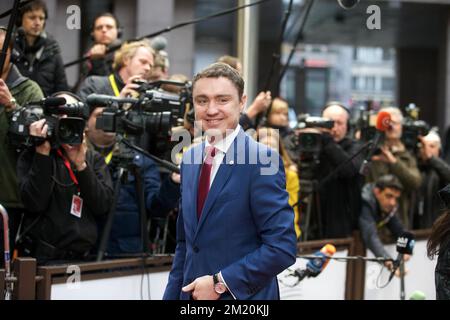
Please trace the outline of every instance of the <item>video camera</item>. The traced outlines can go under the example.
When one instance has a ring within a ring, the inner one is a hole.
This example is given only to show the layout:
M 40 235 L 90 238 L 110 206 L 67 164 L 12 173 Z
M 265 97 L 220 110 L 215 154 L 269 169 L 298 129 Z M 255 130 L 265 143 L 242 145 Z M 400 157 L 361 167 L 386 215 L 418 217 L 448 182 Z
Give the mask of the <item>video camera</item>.
M 112 96 L 92 94 L 87 97 L 87 103 L 92 106 L 104 106 L 106 107 L 100 117 L 97 118 L 96 128 L 108 132 L 114 132 L 123 134 L 142 135 L 144 132 L 152 134 L 162 133 L 169 134 L 172 127 L 180 124 L 183 119 L 186 105 L 190 100 L 190 88 L 188 84 L 171 81 L 160 81 L 149 83 L 142 81 L 134 81 L 141 85 L 137 90 L 140 94 L 139 98 L 117 98 Z M 157 89 L 162 83 L 167 83 L 184 87 L 183 93 L 179 95 L 166 92 Z M 131 104 L 130 108 L 123 108 L 124 104 Z
M 321 129 L 319 128 L 332 129 L 335 122 L 326 118 L 309 116 L 309 114 L 304 114 L 298 116 L 298 124 L 294 130 L 300 130 L 299 134 L 294 136 L 293 141 L 296 150 L 299 154 L 299 170 L 301 173 L 303 179 L 312 179 L 315 175 L 315 169 L 320 163 L 319 159 L 322 148 L 322 134 L 317 132 L 302 132 L 302 129 L 312 128 Z
M 322 147 L 321 138 L 321 134 L 312 132 L 300 132 L 296 139 L 294 143 L 300 155 L 305 154 L 315 154 L 320 153 Z M 303 115 L 299 115 L 298 120 L 298 124 L 294 130 L 300 130 L 308 128 L 321 128 L 332 129 L 334 125 L 334 121 L 330 120 L 326 118 L 309 116 L 308 114 Z
M 38 145 L 48 139 L 53 149 L 59 148 L 61 144 L 77 145 L 83 143 L 83 135 L 87 119 L 89 115 L 89 108 L 81 102 L 66 104 L 65 98 L 50 97 L 34 102 L 30 102 L 12 113 L 10 125 L 8 131 L 9 143 L 16 147 L 29 147 Z M 47 137 L 46 139 L 30 136 L 29 127 L 32 123 L 45 118 L 48 126 Z M 64 114 L 68 117 L 59 117 Z
M 183 125 L 185 111 L 192 100 L 192 94 L 190 82 L 160 81 L 150 83 L 143 81 L 133 81 L 141 86 L 136 90 L 140 93 L 138 98 L 120 98 L 112 96 L 92 94 L 87 97 L 87 103 L 92 106 L 102 106 L 106 107 L 103 112 L 97 119 L 96 128 L 108 132 L 114 132 L 130 136 L 139 137 L 147 133 L 151 140 L 146 148 L 157 154 L 165 153 L 171 146 L 171 131 L 174 126 Z M 164 91 L 160 89 L 162 84 L 168 84 L 181 87 L 180 94 L 176 94 Z
M 412 150 L 413 152 L 417 151 L 419 141 L 418 138 L 420 136 L 426 136 L 430 130 L 430 126 L 426 122 L 422 120 L 418 120 L 419 114 L 420 109 L 414 104 L 410 103 L 405 109 L 406 116 L 403 123 L 402 141 L 407 149 Z

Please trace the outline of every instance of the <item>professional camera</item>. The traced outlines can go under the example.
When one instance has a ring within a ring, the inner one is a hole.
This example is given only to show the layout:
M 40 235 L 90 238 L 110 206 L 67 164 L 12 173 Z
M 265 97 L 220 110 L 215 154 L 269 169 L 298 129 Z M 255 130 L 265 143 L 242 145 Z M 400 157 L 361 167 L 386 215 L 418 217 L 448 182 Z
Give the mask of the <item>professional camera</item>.
M 303 115 L 299 115 L 298 120 L 298 124 L 295 129 L 300 131 L 294 142 L 300 155 L 305 154 L 319 154 L 321 150 L 322 146 L 321 139 L 321 134 L 313 132 L 302 132 L 302 129 L 311 128 L 316 128 L 318 129 L 323 128 L 328 129 L 332 129 L 334 125 L 334 121 L 330 120 L 326 118 L 318 117 L 312 117 L 307 114 Z
M 83 143 L 83 135 L 87 118 L 89 114 L 89 108 L 81 102 L 66 104 L 65 98 L 57 98 L 49 97 L 36 102 L 31 102 L 13 112 L 10 124 L 8 131 L 8 135 L 10 144 L 16 147 L 28 147 L 40 144 L 47 139 L 51 144 L 52 148 L 56 149 L 62 144 L 76 145 Z M 47 137 L 46 139 L 30 136 L 29 127 L 32 123 L 42 119 L 45 118 L 48 126 Z M 60 117 L 65 114 L 68 117 Z
M 180 124 L 183 119 L 186 106 L 190 98 L 190 90 L 188 84 L 171 81 L 159 81 L 151 83 L 139 80 L 135 80 L 140 86 L 137 90 L 140 94 L 138 99 L 128 98 L 117 98 L 112 96 L 92 94 L 88 96 L 87 101 L 89 105 L 102 106 L 106 106 L 102 114 L 97 120 L 96 128 L 108 132 L 126 133 L 136 135 L 144 134 L 144 132 L 152 134 L 164 133 L 168 135 L 172 127 Z M 163 83 L 168 83 L 175 85 L 182 86 L 184 90 L 179 95 L 166 92 L 158 89 Z M 131 103 L 131 108 L 127 109 L 121 107 L 126 103 Z
M 301 173 L 301 178 L 306 179 L 312 179 L 315 175 L 315 170 L 320 162 L 320 155 L 322 148 L 322 134 L 319 132 L 305 132 L 304 129 L 310 128 L 321 129 L 319 128 L 331 129 L 334 125 L 334 121 L 320 117 L 312 117 L 307 114 L 303 114 L 298 116 L 298 124 L 295 129 L 299 133 L 293 137 L 293 141 L 296 150 L 299 154 L 299 170 Z
M 188 105 L 192 100 L 190 83 L 184 83 L 172 81 L 159 81 L 150 83 L 143 81 L 133 81 L 139 84 L 138 92 L 140 93 L 138 98 L 119 98 L 111 96 L 92 94 L 87 97 L 87 104 L 94 106 L 106 106 L 103 112 L 97 119 L 96 128 L 108 132 L 113 132 L 134 136 L 136 140 L 140 140 L 139 144 L 152 153 L 159 156 L 164 155 L 171 149 L 173 143 L 170 138 L 172 128 L 183 124 L 184 113 Z M 168 84 L 181 87 L 179 94 L 170 93 L 160 89 L 161 84 Z M 136 139 L 141 136 L 144 139 Z
M 426 122 L 422 120 L 418 120 L 419 114 L 420 109 L 414 104 L 410 103 L 405 109 L 406 116 L 403 123 L 402 141 L 406 148 L 414 152 L 417 151 L 418 143 L 419 143 L 418 136 L 426 136 L 430 130 L 430 126 Z

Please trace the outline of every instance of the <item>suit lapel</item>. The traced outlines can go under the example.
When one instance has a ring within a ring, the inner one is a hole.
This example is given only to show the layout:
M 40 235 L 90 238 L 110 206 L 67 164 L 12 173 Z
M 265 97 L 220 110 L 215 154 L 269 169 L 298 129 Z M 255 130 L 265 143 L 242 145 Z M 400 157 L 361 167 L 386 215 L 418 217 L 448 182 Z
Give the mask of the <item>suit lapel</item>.
M 200 229 L 210 213 L 213 206 L 217 198 L 228 181 L 230 177 L 233 170 L 234 163 L 236 163 L 237 155 L 237 146 L 240 145 L 236 142 L 243 137 L 245 138 L 245 133 L 241 130 L 224 157 L 222 162 L 212 184 L 207 196 L 202 213 L 201 217 L 198 224 L 194 239 L 196 238 Z M 196 185 L 198 186 L 198 175 Z M 198 191 L 195 191 L 196 196 Z
M 197 198 L 199 178 L 201 167 L 203 160 L 203 154 L 205 145 L 206 144 L 202 143 L 198 150 L 193 150 L 193 154 L 192 156 L 193 160 L 192 169 L 192 174 L 190 177 L 192 180 L 187 181 L 185 187 L 193 187 L 192 194 L 192 206 L 193 210 L 190 213 L 190 218 L 193 222 L 196 230 L 198 225 L 197 212 Z

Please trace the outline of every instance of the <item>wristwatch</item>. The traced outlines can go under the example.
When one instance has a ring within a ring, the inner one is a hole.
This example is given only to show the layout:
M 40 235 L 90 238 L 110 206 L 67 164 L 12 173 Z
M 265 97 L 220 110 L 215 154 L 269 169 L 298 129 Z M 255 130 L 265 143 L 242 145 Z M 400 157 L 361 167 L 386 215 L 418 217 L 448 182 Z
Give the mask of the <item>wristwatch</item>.
M 219 274 L 217 273 L 213 275 L 214 287 L 215 292 L 220 295 L 226 292 L 227 289 L 225 283 L 219 280 Z
M 13 109 L 17 106 L 17 102 L 15 98 L 13 97 L 12 97 L 9 102 L 10 102 L 11 109 Z

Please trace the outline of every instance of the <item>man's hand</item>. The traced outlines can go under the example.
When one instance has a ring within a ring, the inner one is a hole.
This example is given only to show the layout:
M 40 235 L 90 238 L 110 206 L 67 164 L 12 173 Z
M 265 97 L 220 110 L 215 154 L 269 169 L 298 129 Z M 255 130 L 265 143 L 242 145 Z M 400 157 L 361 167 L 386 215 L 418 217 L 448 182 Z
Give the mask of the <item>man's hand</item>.
M 10 111 L 14 110 L 16 106 L 15 105 L 15 104 L 10 102 L 13 97 L 8 87 L 2 78 L 1 80 L 0 78 L 0 104 L 4 105 L 6 109 L 6 111 Z
M 67 144 L 63 144 L 62 147 L 65 151 L 68 158 L 74 165 L 77 170 L 77 171 L 81 171 L 85 169 L 87 166 L 85 159 L 86 159 L 86 153 L 87 149 L 86 140 L 84 137 L 83 143 L 79 145 L 76 145 L 72 146 Z
M 253 102 L 249 107 L 246 112 L 247 116 L 251 119 L 253 119 L 259 114 L 266 111 L 270 105 L 272 100 L 270 91 L 265 91 L 267 92 L 261 91 L 258 95 Z
M 100 59 L 105 57 L 106 52 L 107 48 L 106 45 L 102 44 L 96 44 L 90 49 L 89 54 L 90 58 L 93 59 Z
M 125 86 L 121 91 L 119 96 L 123 98 L 130 97 L 136 97 L 140 94 L 136 91 L 139 87 L 139 84 L 133 83 L 134 80 L 142 80 L 142 77 L 139 75 L 135 75 L 137 76 L 133 76 L 128 79 Z
M 214 284 L 213 277 L 209 275 L 206 276 L 203 276 L 194 280 L 193 282 L 182 288 L 182 292 L 191 292 L 192 298 L 195 300 L 218 300 L 220 297 L 220 295 L 214 291 Z
M 392 154 L 392 153 L 386 146 L 382 146 L 381 148 L 380 146 L 381 154 L 377 155 L 375 155 L 372 157 L 372 161 L 379 161 L 392 164 L 395 164 L 397 161 L 396 157 Z
M 47 137 L 48 127 L 46 123 L 46 119 L 41 119 L 41 120 L 34 122 L 30 125 L 29 130 L 30 136 L 45 138 Z M 49 141 L 45 141 L 44 143 L 40 145 L 35 147 L 36 152 L 43 155 L 47 155 L 47 157 L 50 153 L 51 147 Z
M 181 182 L 181 178 L 180 174 L 176 173 L 177 172 L 172 172 L 171 177 L 172 182 L 177 183 L 175 184 L 180 184 Z

